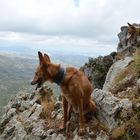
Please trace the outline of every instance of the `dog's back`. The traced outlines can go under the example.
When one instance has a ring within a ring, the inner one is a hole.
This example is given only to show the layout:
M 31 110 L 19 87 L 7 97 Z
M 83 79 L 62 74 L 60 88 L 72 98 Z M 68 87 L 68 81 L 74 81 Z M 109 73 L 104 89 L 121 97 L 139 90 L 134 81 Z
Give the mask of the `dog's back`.
M 78 110 L 78 103 L 80 102 L 78 102 L 82 97 L 83 101 L 83 108 L 85 113 L 87 113 L 88 112 L 87 107 L 90 107 L 90 102 L 91 104 L 90 100 L 91 102 L 90 96 L 92 92 L 92 85 L 88 79 L 83 72 L 72 67 L 68 67 L 66 70 L 65 78 L 62 84 L 61 88 L 63 93 L 62 94 L 72 106 L 75 111 L 77 112 Z

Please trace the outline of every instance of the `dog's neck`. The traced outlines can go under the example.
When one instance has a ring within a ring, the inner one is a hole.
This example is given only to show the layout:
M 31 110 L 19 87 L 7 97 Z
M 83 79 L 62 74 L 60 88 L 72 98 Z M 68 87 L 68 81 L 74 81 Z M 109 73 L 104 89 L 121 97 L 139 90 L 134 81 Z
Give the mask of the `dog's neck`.
M 53 82 L 59 85 L 61 84 L 64 78 L 65 74 L 65 69 L 64 68 L 60 66 L 58 70 L 58 72 L 56 76 L 54 78 Z

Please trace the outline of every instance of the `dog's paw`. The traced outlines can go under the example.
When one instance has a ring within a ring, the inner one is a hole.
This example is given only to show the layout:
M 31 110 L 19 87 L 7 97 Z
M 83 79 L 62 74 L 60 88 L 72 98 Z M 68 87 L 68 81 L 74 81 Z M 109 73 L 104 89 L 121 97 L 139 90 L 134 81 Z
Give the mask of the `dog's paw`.
M 85 128 L 79 128 L 78 134 L 80 135 L 80 136 L 85 134 Z

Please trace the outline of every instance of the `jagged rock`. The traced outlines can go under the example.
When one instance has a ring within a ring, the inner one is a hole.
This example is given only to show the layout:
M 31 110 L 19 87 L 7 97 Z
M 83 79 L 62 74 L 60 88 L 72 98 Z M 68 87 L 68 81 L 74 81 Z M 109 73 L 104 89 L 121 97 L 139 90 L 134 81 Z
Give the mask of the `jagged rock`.
M 106 76 L 107 73 L 110 67 L 113 63 L 113 59 L 111 55 L 109 55 L 102 57 L 101 55 L 100 57 L 93 59 L 94 58 L 90 58 L 88 63 L 87 63 L 79 69 L 81 70 L 86 74 L 89 79 L 90 80 L 92 81 L 94 88 L 99 88 L 101 89 L 104 83 Z
M 26 110 L 21 114 L 24 119 L 28 119 L 34 112 L 37 106 L 36 102 L 29 110 Z
M 32 130 L 31 134 L 42 139 L 45 139 L 47 136 L 47 131 L 45 131 L 44 126 L 43 124 L 46 123 L 42 120 L 36 122 L 34 122 L 34 126 Z
M 15 129 L 15 126 L 8 126 L 10 127 L 6 127 L 4 131 L 0 137 L 1 140 L 9 140 L 13 138 L 13 133 Z
M 56 140 L 57 139 L 57 135 L 58 134 L 54 133 L 52 135 L 46 136 L 48 137 L 44 140 Z
M 62 135 L 64 134 L 59 134 L 56 139 L 57 140 L 66 140 L 66 138 Z
M 60 114 L 57 114 L 56 119 L 59 120 L 63 118 L 63 114 L 62 113 L 58 113 Z
M 13 108 L 9 109 L 9 110 L 3 117 L 0 123 L 0 128 L 4 127 L 16 113 L 16 109 L 14 108 Z
M 137 33 L 131 37 L 131 39 L 129 38 L 130 36 L 128 32 L 128 26 L 123 26 L 121 27 L 121 31 L 118 35 L 119 41 L 120 41 L 117 48 L 117 52 L 121 53 L 121 55 L 122 53 L 124 57 L 132 55 L 140 45 L 140 36 L 139 32 L 140 28 L 140 24 L 133 23 L 132 25 L 135 26 L 136 30 Z
M 113 64 L 110 68 L 107 74 L 105 82 L 103 86 L 103 90 L 110 91 L 111 87 L 113 86 L 112 83 L 113 83 L 115 78 L 119 73 L 121 70 L 125 69 L 125 67 L 126 67 L 133 61 L 132 57 L 127 57 L 123 60 L 120 60 Z
M 77 134 L 76 134 L 73 139 L 74 140 L 81 140 L 81 137 Z
M 92 131 L 88 133 L 90 134 L 89 135 L 92 137 L 96 134 Z
M 74 137 L 77 133 L 78 135 L 78 128 L 76 128 L 73 132 Z
M 17 103 L 13 103 L 11 106 L 11 108 L 19 108 L 21 104 L 19 103 L 21 102 L 15 102 Z
M 60 101 L 56 101 L 55 105 L 54 103 L 54 108 L 56 111 L 60 109 L 62 106 L 62 102 Z
M 86 127 L 86 132 L 88 132 L 89 134 L 90 128 L 88 127 Z
M 112 95 L 111 92 L 103 91 L 105 90 L 95 89 L 93 92 L 92 97 L 93 99 L 96 103 L 98 111 L 98 117 L 99 117 L 101 122 L 105 124 L 109 129 L 110 130 L 111 130 L 116 127 L 117 127 L 119 120 L 120 119 L 116 117 L 118 113 L 124 109 L 132 110 L 130 109 L 132 109 L 132 105 L 131 101 L 130 101 L 127 99 L 120 99 Z
M 0 123 L 0 139 L 3 140 L 31 140 L 29 139 L 37 140 L 41 140 L 46 138 L 47 136 L 47 132 L 45 129 L 45 121 L 41 119 L 40 114 L 41 116 L 42 110 L 42 106 L 36 102 L 39 93 L 37 92 L 31 94 L 27 93 L 26 92 L 25 96 L 23 92 L 21 92 L 17 94 L 15 98 L 12 99 L 9 103 L 6 108 L 6 112 L 7 112 L 3 117 L 1 122 Z M 19 105 L 20 103 L 20 107 Z
M 29 101 L 24 101 L 24 100 L 20 102 L 20 104 L 19 108 L 17 107 L 19 111 L 23 112 L 23 111 L 28 109 L 32 106 L 31 105 Z
M 54 129 L 51 129 L 47 130 L 47 135 L 51 135 L 55 132 Z
M 139 95 L 140 93 L 140 79 L 138 79 L 137 84 L 137 91 Z
M 57 136 L 56 132 L 55 134 L 54 132 L 51 137 L 51 140 L 56 140 Z
M 52 119 L 56 117 L 57 113 L 58 112 L 54 111 L 51 113 L 51 117 Z
M 17 121 L 19 122 L 16 122 L 15 128 L 16 126 L 14 133 L 15 131 L 15 138 L 14 139 L 16 140 L 21 139 L 19 140 L 24 140 L 27 134 L 26 131 L 25 131 L 23 126 L 21 122 Z
M 30 118 L 33 120 L 35 120 L 39 119 L 40 115 L 42 112 L 42 106 L 38 104 L 37 105 L 34 111 L 34 112 L 31 116 Z
M 117 84 L 111 86 L 113 87 L 110 87 L 110 91 L 114 94 L 116 94 L 120 92 L 128 90 L 127 91 L 132 88 L 129 87 L 132 87 L 135 83 L 135 77 L 133 75 L 129 75 L 131 76 L 126 77 L 122 80 L 117 83 Z
M 21 122 L 17 120 L 16 116 L 14 116 L 7 125 L 6 125 L 4 130 L 0 138 L 6 140 L 14 140 L 15 138 L 15 140 L 19 139 L 23 140 L 27 134 L 26 135 L 26 131 L 25 131 L 23 126 Z
M 97 137 L 96 140 L 109 140 L 109 138 L 104 131 L 101 131 Z
M 122 108 L 128 110 L 130 109 L 131 111 L 132 107 L 132 103 L 129 99 L 125 98 L 123 99 L 121 99 L 119 105 L 120 107 L 124 107 Z
M 118 37 L 120 41 L 119 45 L 117 49 L 118 49 L 119 52 L 121 48 L 122 49 L 123 46 L 127 46 L 127 37 L 128 27 L 126 26 L 122 26 L 121 29 L 121 31 L 118 35 Z

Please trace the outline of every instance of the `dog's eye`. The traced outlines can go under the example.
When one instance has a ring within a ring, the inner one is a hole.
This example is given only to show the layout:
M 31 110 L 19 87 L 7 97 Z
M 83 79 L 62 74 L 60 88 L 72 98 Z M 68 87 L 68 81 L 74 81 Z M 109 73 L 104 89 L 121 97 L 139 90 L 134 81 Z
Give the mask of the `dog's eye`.
M 35 75 L 38 75 L 37 71 L 36 73 L 35 71 Z

